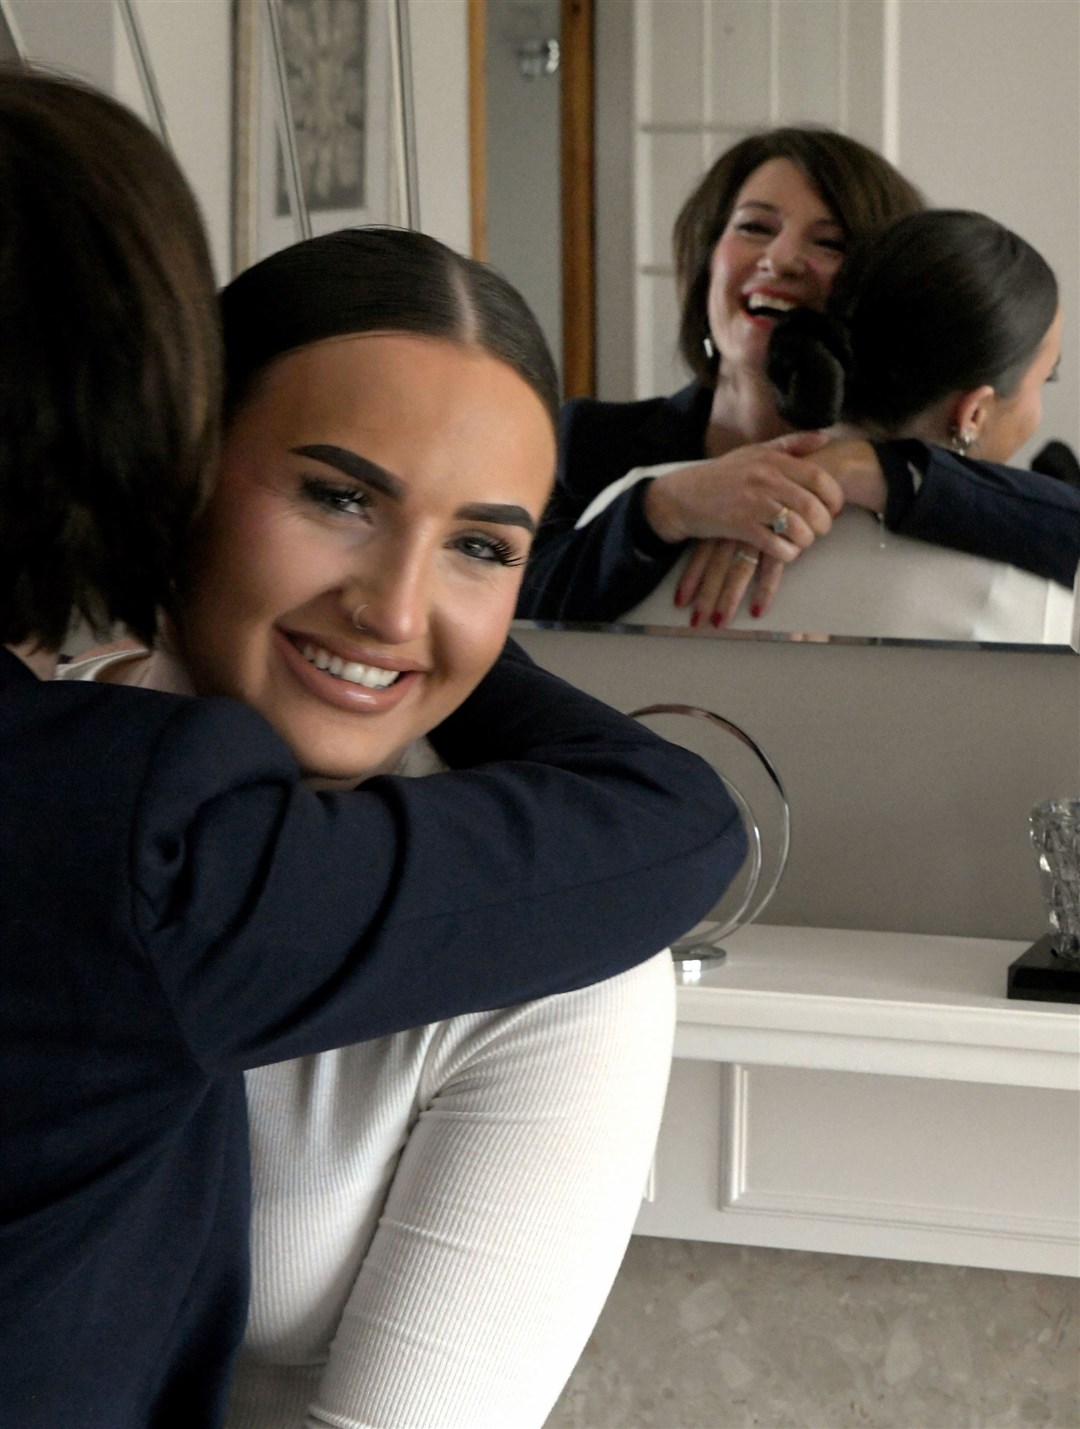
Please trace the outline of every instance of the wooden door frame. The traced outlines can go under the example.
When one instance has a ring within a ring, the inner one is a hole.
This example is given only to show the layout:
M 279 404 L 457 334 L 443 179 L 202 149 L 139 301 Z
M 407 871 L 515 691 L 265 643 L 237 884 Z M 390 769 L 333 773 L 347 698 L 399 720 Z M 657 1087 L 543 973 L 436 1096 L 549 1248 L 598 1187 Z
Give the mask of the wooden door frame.
M 563 367 L 564 396 L 595 395 L 596 343 L 594 228 L 595 165 L 594 0 L 560 0 L 560 131 Z M 469 75 L 470 234 L 473 257 L 488 258 L 487 212 L 486 91 L 485 73 L 487 0 L 467 0 Z

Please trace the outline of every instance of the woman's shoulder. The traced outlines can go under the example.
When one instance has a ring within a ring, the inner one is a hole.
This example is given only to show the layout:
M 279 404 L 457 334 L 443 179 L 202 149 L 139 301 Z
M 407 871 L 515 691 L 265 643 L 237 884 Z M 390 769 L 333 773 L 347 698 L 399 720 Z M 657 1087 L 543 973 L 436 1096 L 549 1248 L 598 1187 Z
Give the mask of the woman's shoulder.
M 711 396 L 707 390 L 694 383 L 669 396 L 657 396 L 627 401 L 614 401 L 589 397 L 572 398 L 563 404 L 559 420 L 560 439 L 581 438 L 595 433 L 609 435 L 613 432 L 632 432 L 660 425 L 680 429 L 689 426 L 696 432 L 705 427 Z
M 617 402 L 588 398 L 575 398 L 564 404 L 559 421 L 559 484 L 576 490 L 579 486 L 591 495 L 636 466 L 650 466 L 669 461 L 699 460 L 703 454 L 704 435 L 712 394 L 694 383 L 674 394 L 626 402 Z

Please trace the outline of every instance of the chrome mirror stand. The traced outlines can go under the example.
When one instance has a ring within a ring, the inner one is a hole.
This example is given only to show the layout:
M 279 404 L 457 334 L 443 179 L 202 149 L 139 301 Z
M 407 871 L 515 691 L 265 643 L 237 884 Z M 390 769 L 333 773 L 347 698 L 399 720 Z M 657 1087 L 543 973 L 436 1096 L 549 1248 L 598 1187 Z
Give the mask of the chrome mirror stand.
M 660 715 L 671 715 L 702 720 L 731 735 L 751 751 L 775 789 L 780 801 L 780 844 L 774 871 L 760 892 L 763 864 L 763 851 L 760 825 L 749 803 L 735 785 L 721 774 L 721 778 L 742 816 L 749 844 L 749 867 L 746 887 L 736 908 L 722 923 L 710 926 L 706 920 L 672 945 L 672 957 L 679 967 L 683 981 L 696 981 L 707 968 L 725 961 L 726 953 L 721 944 L 723 939 L 758 918 L 772 899 L 784 874 L 789 856 L 791 824 L 790 807 L 783 784 L 775 767 L 754 739 L 741 727 L 714 712 L 695 706 L 676 704 L 654 704 L 631 711 L 631 717 L 640 719 Z

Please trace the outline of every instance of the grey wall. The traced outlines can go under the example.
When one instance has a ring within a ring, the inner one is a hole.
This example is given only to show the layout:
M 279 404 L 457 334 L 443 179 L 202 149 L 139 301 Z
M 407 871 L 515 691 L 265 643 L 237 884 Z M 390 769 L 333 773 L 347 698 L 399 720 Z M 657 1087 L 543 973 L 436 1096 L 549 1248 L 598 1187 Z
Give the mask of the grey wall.
M 777 766 L 792 804 L 793 836 L 788 872 L 763 922 L 1035 940 L 1046 928 L 1026 822 L 1032 804 L 1047 797 L 1076 795 L 1080 782 L 1080 657 L 1067 653 L 907 648 L 522 629 L 520 639 L 539 661 L 624 711 L 655 702 L 696 703 L 745 726 Z M 726 773 L 737 768 L 738 747 L 721 736 L 711 745 L 713 762 Z

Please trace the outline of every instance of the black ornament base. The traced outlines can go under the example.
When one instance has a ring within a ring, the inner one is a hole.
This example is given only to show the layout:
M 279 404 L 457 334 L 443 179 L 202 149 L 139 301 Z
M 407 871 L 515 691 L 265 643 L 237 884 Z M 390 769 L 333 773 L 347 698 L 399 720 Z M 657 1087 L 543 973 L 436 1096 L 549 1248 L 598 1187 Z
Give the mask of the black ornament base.
M 1054 951 L 1055 935 L 1048 934 L 1037 941 L 1009 966 L 1007 996 L 1012 999 L 1019 999 L 1080 1004 L 1080 962 L 1063 958 Z

